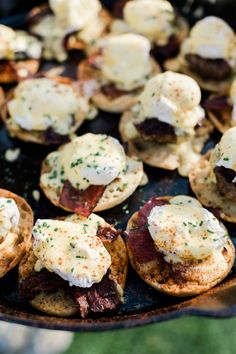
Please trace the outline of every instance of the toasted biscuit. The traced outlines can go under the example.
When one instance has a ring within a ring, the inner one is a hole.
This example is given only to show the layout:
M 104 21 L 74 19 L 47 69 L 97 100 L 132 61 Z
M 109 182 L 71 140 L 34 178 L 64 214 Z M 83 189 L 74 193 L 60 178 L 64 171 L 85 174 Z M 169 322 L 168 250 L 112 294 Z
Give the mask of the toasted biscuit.
M 209 207 L 216 209 L 222 219 L 226 221 L 236 223 L 236 206 L 235 202 L 231 201 L 220 194 L 219 190 L 217 188 L 216 184 L 209 179 L 210 167 L 211 169 L 210 162 L 211 150 L 205 155 L 203 156 L 199 162 L 190 172 L 189 176 L 189 180 L 191 187 L 197 198 L 204 206 Z
M 176 149 L 176 144 L 163 144 L 153 143 L 142 141 L 137 134 L 136 130 L 133 124 L 133 116 L 132 111 L 125 111 L 122 116 L 119 125 L 119 131 L 123 142 L 128 143 L 129 152 L 134 154 L 140 158 L 144 162 L 149 165 L 154 167 L 161 168 L 169 170 L 173 170 L 182 166 L 180 161 L 179 154 Z M 212 125 L 205 118 L 203 126 L 197 129 L 195 136 L 192 141 L 192 145 L 193 149 L 196 153 L 200 153 L 205 143 L 213 129 Z M 182 175 L 181 171 L 178 172 Z
M 19 196 L 9 191 L 0 188 L 0 197 L 9 198 L 14 200 L 19 210 L 20 214 L 19 231 L 18 235 L 18 239 L 15 245 L 14 250 L 8 253 L 8 250 L 1 249 L 0 270 L 0 278 L 4 276 L 4 275 L 18 264 L 24 254 L 29 250 L 31 243 L 31 236 L 33 225 L 33 212 L 31 208 L 25 200 Z
M 79 314 L 78 308 L 75 303 L 69 295 L 65 293 L 63 289 L 59 289 L 57 292 L 51 293 L 42 292 L 37 295 L 30 303 L 33 307 L 40 311 L 51 315 L 63 317 L 68 317 L 74 315 Z M 116 282 L 122 301 L 122 298 L 126 280 L 128 267 L 128 256 L 125 243 L 120 235 L 116 240 L 110 243 L 105 243 L 104 245 L 107 249 L 111 256 L 112 262 L 110 269 L 111 273 L 110 278 Z M 19 268 L 19 281 L 26 279 L 34 270 L 34 266 L 37 258 L 34 256 L 32 246 L 27 255 L 24 256 L 20 263 Z
M 180 72 L 190 76 L 191 77 L 198 83 L 201 88 L 202 89 L 207 91 L 216 93 L 224 95 L 224 94 L 228 94 L 230 89 L 233 78 L 233 76 L 227 79 L 221 81 L 217 80 L 203 79 L 197 74 L 191 70 L 190 69 L 185 59 L 180 55 L 175 58 L 166 60 L 163 65 L 166 71 L 167 70 L 172 70 L 170 71 Z
M 103 79 L 102 78 L 101 70 L 94 68 L 89 65 L 87 60 L 83 60 L 79 65 L 78 70 L 78 80 L 96 80 L 98 84 L 98 88 L 92 97 L 92 101 L 96 107 L 102 110 L 113 113 L 121 113 L 130 108 L 136 103 L 137 99 L 143 88 L 136 89 L 132 91 L 117 98 L 113 99 L 104 94 L 99 86 L 99 82 Z M 152 76 L 161 72 L 161 69 L 159 65 L 155 60 L 151 58 L 152 72 L 150 76 Z
M 128 157 L 128 170 L 119 177 L 110 183 L 106 188 L 103 194 L 94 210 L 96 212 L 105 210 L 109 209 L 118 205 L 131 196 L 140 184 L 144 174 L 143 169 L 143 164 L 134 157 Z M 40 181 L 40 186 L 43 191 L 48 199 L 56 206 L 68 211 L 71 211 L 59 203 L 60 198 L 60 194 L 57 189 L 46 186 Z M 41 176 L 45 173 L 49 173 L 52 167 L 48 166 L 45 159 L 42 164 L 41 172 Z
M 31 76 L 37 73 L 38 70 L 40 65 L 40 61 L 36 59 L 25 59 L 27 60 L 11 61 L 6 61 L 1 64 L 0 73 L 0 83 L 3 84 L 7 84 L 14 83 Z
M 147 263 L 142 263 L 138 262 L 135 256 L 132 252 L 127 243 L 127 248 L 130 261 L 135 270 L 144 281 L 157 290 L 172 296 L 184 297 L 197 295 L 206 291 L 222 281 L 229 273 L 233 265 L 235 257 L 235 251 L 231 240 L 228 237 L 228 246 L 221 252 L 224 256 L 225 262 L 224 264 L 215 264 L 210 256 L 204 261 L 203 261 L 196 266 L 193 265 L 186 267 L 181 266 L 180 271 L 182 277 L 175 278 L 168 264 L 163 260 L 163 256 L 157 253 L 156 259 Z M 136 212 L 130 219 L 128 223 L 127 230 L 138 228 L 137 223 L 138 213 Z M 156 199 L 168 200 L 172 198 L 171 197 L 160 197 Z M 209 270 L 205 269 L 209 266 Z
M 12 125 L 11 121 L 13 121 L 9 115 L 7 106 L 9 101 L 14 98 L 14 90 L 10 90 L 8 94 L 4 103 L 1 107 L 1 116 L 4 122 L 11 137 L 20 139 L 20 140 L 33 143 L 47 145 L 44 138 L 44 132 L 36 131 L 28 131 L 23 129 L 18 125 Z M 51 77 L 49 74 L 48 78 L 49 78 L 63 84 L 71 85 L 76 92 L 78 89 L 77 84 L 72 81 L 74 80 L 64 77 L 55 76 Z M 80 115 L 73 127 L 73 131 L 70 137 L 73 137 L 73 133 L 79 128 L 86 118 L 86 113 L 81 110 Z M 47 74 L 43 76 L 47 77 Z

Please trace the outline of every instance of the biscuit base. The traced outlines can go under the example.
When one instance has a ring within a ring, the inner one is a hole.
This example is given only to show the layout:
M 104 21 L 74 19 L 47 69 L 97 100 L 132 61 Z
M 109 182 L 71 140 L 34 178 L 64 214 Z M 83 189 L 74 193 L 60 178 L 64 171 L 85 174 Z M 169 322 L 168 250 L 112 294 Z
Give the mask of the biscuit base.
M 153 167 L 165 169 L 169 170 L 173 170 L 177 169 L 181 166 L 178 153 L 176 150 L 176 144 L 165 144 L 153 143 L 144 141 L 138 136 L 133 139 L 129 138 L 129 133 L 134 130 L 133 119 L 133 115 L 132 111 L 126 111 L 122 116 L 120 120 L 119 127 L 119 131 L 123 142 L 128 143 L 129 152 L 134 154 L 140 158 L 143 162 Z M 191 142 L 193 149 L 196 153 L 200 153 L 204 145 L 213 129 L 212 125 L 205 118 L 204 124 L 200 129 Z M 179 171 L 181 175 L 185 176 L 184 174 Z
M 4 276 L 7 272 L 14 268 L 20 261 L 23 256 L 29 249 L 31 245 L 31 240 L 33 224 L 33 211 L 29 205 L 24 199 L 17 195 L 9 191 L 0 188 L 0 197 L 9 198 L 14 200 L 19 210 L 20 215 L 18 240 L 17 244 L 12 252 L 7 253 L 7 249 L 4 255 L 2 250 L 2 256 L 0 260 L 0 278 Z
M 96 107 L 104 111 L 114 113 L 121 113 L 130 108 L 136 103 L 139 96 L 143 89 L 143 87 L 134 90 L 117 98 L 113 99 L 109 98 L 108 96 L 104 94 L 99 86 L 99 82 L 102 78 L 101 70 L 93 68 L 88 64 L 87 60 L 83 60 L 79 65 L 78 70 L 78 79 L 87 81 L 91 80 L 95 80 L 98 84 L 98 88 L 92 97 L 92 101 Z M 150 60 L 151 62 L 152 72 L 151 76 L 161 73 L 161 69 L 158 63 L 152 58 Z
M 210 162 L 211 150 L 205 155 L 204 155 L 196 166 L 190 171 L 189 178 L 190 185 L 197 198 L 204 206 L 209 207 L 216 209 L 222 219 L 229 222 L 236 223 L 236 203 L 232 201 L 221 195 L 217 187 L 216 182 L 210 181 L 209 176 L 211 168 Z
M 69 295 L 65 293 L 64 289 L 60 289 L 53 293 L 40 292 L 34 299 L 30 301 L 31 306 L 38 310 L 38 311 L 43 312 L 49 315 L 61 317 L 69 317 L 80 314 L 78 307 Z M 128 268 L 128 256 L 126 248 L 125 243 L 121 236 L 117 236 L 119 237 L 113 242 L 104 244 L 111 256 L 112 262 L 110 269 L 111 273 L 110 278 L 115 281 L 122 302 L 124 288 L 125 286 Z M 19 268 L 19 281 L 26 279 L 34 270 L 34 266 L 37 259 L 34 255 L 31 247 L 28 254 L 24 257 L 20 263 Z
M 212 270 L 206 273 L 204 269 L 206 265 L 212 265 L 210 260 L 201 261 L 202 269 L 199 273 L 200 267 L 197 269 L 193 266 L 184 267 L 183 274 L 186 279 L 181 277 L 175 278 L 168 264 L 163 260 L 163 256 L 157 253 L 157 256 L 155 260 L 144 263 L 138 262 L 135 256 L 132 252 L 127 243 L 127 248 L 130 261 L 134 269 L 145 282 L 155 289 L 168 295 L 179 297 L 187 297 L 200 294 L 210 289 L 222 281 L 229 273 L 234 263 L 235 255 L 235 251 L 232 242 L 229 237 L 227 251 L 224 255 L 225 263 L 225 269 L 223 269 L 221 264 L 218 268 L 217 264 L 213 264 L 214 276 L 214 280 L 212 274 Z M 127 230 L 134 229 L 138 227 L 137 223 L 138 213 L 137 211 L 130 219 L 128 223 Z M 173 197 L 160 197 L 156 199 L 164 199 L 168 201 Z M 210 280 L 209 283 L 205 281 L 208 276 Z

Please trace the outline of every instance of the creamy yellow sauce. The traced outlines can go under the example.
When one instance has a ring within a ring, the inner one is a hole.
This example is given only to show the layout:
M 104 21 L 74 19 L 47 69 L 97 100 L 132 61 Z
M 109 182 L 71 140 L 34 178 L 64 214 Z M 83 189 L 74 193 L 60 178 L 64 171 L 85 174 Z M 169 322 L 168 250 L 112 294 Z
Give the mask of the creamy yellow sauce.
M 76 286 L 86 288 L 90 287 L 95 283 L 99 283 L 107 271 L 111 264 L 111 259 L 110 255 L 97 235 L 98 227 L 105 225 L 105 221 L 100 217 L 92 213 L 87 219 L 81 219 L 75 215 L 68 216 L 65 221 L 46 219 L 38 219 L 33 229 L 33 234 L 34 240 L 33 247 L 34 253 L 38 259 L 35 268 L 36 272 L 45 267 L 49 272 L 54 272 L 60 276 L 72 286 Z
M 150 56 L 150 45 L 147 39 L 139 35 L 131 34 L 124 34 L 116 36 L 112 36 L 107 39 L 104 45 L 103 52 L 102 74 L 109 81 L 113 82 L 119 88 L 128 91 L 144 85 L 151 71 Z
M 170 200 L 170 204 L 162 206 L 157 206 L 152 209 L 148 219 L 148 228 L 157 250 L 163 254 L 168 263 L 185 263 L 189 261 L 196 261 L 203 260 L 223 248 L 228 236 L 227 230 L 219 222 L 213 214 L 206 209 L 202 207 L 200 203 L 193 198 L 186 196 L 178 196 Z
M 8 102 L 8 110 L 11 118 L 14 123 L 24 129 L 29 131 L 33 130 L 38 131 L 43 131 L 50 127 L 52 127 L 57 134 L 68 135 L 73 129 L 73 125 L 84 112 L 84 116 L 89 109 L 87 100 L 83 97 L 78 95 L 70 85 L 59 83 L 54 80 L 43 78 L 36 79 L 30 79 L 22 81 L 15 90 L 13 99 Z

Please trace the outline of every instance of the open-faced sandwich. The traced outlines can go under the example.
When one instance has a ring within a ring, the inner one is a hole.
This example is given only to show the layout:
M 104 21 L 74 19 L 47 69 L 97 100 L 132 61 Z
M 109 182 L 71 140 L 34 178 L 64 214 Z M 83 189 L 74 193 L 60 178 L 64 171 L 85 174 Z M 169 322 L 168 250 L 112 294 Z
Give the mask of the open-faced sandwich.
M 177 58 L 166 61 L 165 68 L 169 70 L 178 71 L 182 72 L 191 76 L 196 80 L 202 89 L 223 94 L 228 93 L 232 79 L 235 73 L 236 65 L 236 36 L 233 30 L 225 21 L 217 17 L 209 16 L 197 22 L 191 30 L 190 35 L 182 44 L 180 53 Z
M 78 84 L 70 79 L 61 77 L 53 78 L 42 77 L 40 78 L 27 79 L 19 83 L 17 87 L 9 93 L 6 102 L 2 108 L 2 117 L 11 136 L 25 141 L 48 145 L 53 144 L 61 144 L 70 141 L 74 133 L 89 115 L 90 107 L 87 99 L 82 93 Z
M 123 300 L 123 293 L 126 279 L 128 260 L 125 244 L 119 232 L 113 226 L 108 224 L 99 216 L 92 214 L 87 218 L 80 219 L 78 215 L 74 214 L 61 220 L 43 219 L 37 221 L 33 229 L 33 236 L 32 247 L 22 260 L 19 266 L 19 286 L 20 294 L 23 300 L 28 300 L 33 307 L 40 311 L 53 315 L 66 317 L 78 314 L 84 317 L 91 313 L 99 313 L 116 308 Z
M 117 139 L 106 135 L 88 133 L 79 137 L 61 147 L 56 151 L 49 154 L 43 162 L 42 167 L 40 181 L 40 186 L 49 200 L 55 205 L 72 212 L 85 216 L 89 216 L 92 211 L 100 211 L 109 209 L 121 203 L 134 193 L 136 189 L 142 182 L 144 177 L 143 164 L 135 157 L 130 157 L 126 155 L 124 149 Z
M 197 197 L 204 206 L 213 208 L 218 212 L 221 218 L 227 221 L 236 223 L 236 143 L 236 127 L 233 127 L 225 132 L 220 141 L 213 150 L 209 151 L 195 166 L 190 172 L 189 177 L 191 188 Z
M 126 232 L 126 240 L 129 258 L 133 267 L 143 280 L 156 289 L 169 295 L 176 296 L 190 296 L 199 294 L 204 292 L 211 288 L 223 280 L 229 273 L 233 265 L 235 257 L 235 252 L 233 244 L 224 225 L 209 211 L 203 207 L 196 199 L 186 196 L 178 196 L 174 197 L 155 197 L 151 199 L 137 212 L 131 217 L 128 223 L 128 228 Z
M 236 79 L 234 79 L 230 88 L 230 91 L 228 95 L 212 94 L 203 104 L 209 118 L 216 128 L 222 133 L 226 132 L 227 130 L 236 125 Z
M 43 39 L 43 57 L 48 60 L 54 59 L 60 62 L 67 60 L 68 52 L 72 50 L 84 50 L 88 46 L 93 45 L 106 31 L 111 19 L 107 11 L 103 9 L 99 1 L 100 0 L 49 0 L 49 6 L 45 5 L 33 9 L 29 15 L 30 31 Z
M 39 68 L 42 49 L 42 44 L 35 36 L 31 35 L 24 31 L 20 30 L 15 31 L 9 27 L 0 24 L 0 83 L 3 84 L 13 83 L 36 73 Z
M 120 35 L 107 37 L 102 40 L 98 52 L 91 55 L 79 64 L 78 73 L 79 80 L 96 80 L 98 86 L 92 98 L 93 103 L 99 108 L 105 111 L 119 113 L 131 107 L 136 101 L 137 97 L 142 90 L 144 85 L 150 77 L 160 72 L 160 67 L 150 55 L 150 43 L 145 37 L 135 34 L 122 34 Z
M 200 152 L 212 129 L 212 125 L 206 120 L 204 111 L 199 104 L 201 99 L 201 92 L 199 86 L 192 78 L 185 75 L 171 72 L 166 72 L 156 76 L 148 81 L 143 92 L 138 99 L 138 103 L 130 110 L 125 112 L 121 118 L 119 129 L 123 141 L 128 144 L 129 151 L 135 152 L 144 162 L 152 166 L 172 170 L 177 169 L 181 175 L 187 176 L 190 169 L 200 158 Z
M 33 225 L 33 213 L 29 205 L 24 199 L 17 195 L 4 189 L 0 189 L 0 263 L 0 278 L 4 276 L 4 275 L 18 264 L 24 254 L 29 250 L 31 243 L 31 237 Z
M 153 55 L 154 54 L 157 59 L 169 58 L 175 56 L 178 52 L 181 43 L 187 36 L 189 31 L 189 27 L 186 21 L 176 13 L 169 1 L 163 0 L 155 1 L 157 0 L 135 0 L 129 1 L 122 2 L 122 9 L 118 0 L 116 7 L 119 7 L 119 13 L 114 13 L 115 18 L 112 22 L 110 29 L 111 33 L 137 33 L 146 37 L 151 42 Z

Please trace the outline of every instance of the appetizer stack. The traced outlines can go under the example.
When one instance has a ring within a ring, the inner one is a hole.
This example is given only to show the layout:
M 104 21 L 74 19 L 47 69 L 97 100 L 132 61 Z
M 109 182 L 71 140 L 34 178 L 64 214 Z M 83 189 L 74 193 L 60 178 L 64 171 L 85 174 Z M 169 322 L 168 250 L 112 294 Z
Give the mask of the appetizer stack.
M 174 296 L 193 296 L 205 292 L 223 280 L 230 272 L 235 260 L 235 249 L 223 221 L 236 223 L 236 78 L 236 35 L 225 21 L 212 16 L 199 20 L 190 31 L 187 21 L 165 0 L 130 0 L 118 2 L 111 12 L 103 8 L 98 0 L 49 0 L 48 4 L 32 10 L 28 17 L 28 31 L 14 30 L 0 24 L 0 97 L 1 117 L 10 137 L 37 144 L 52 146 L 50 152 L 43 157 L 38 184 L 48 200 L 59 209 L 52 219 L 45 218 L 41 210 L 42 219 L 33 221 L 33 211 L 24 199 L 6 190 L 0 189 L 0 246 L 1 250 L 0 273 L 1 277 L 18 264 L 20 298 L 38 310 L 51 315 L 66 317 L 76 315 L 82 317 L 115 309 L 125 301 L 125 285 L 129 261 L 142 280 L 158 291 Z M 196 197 L 181 195 L 174 196 L 154 195 L 130 217 L 126 230 L 118 230 L 97 213 L 118 206 L 134 194 L 137 188 L 149 182 L 143 164 L 156 168 L 157 181 L 160 170 L 176 170 L 183 177 L 188 177 L 191 188 Z M 107 132 L 99 134 L 89 131 L 81 135 L 80 127 L 86 119 L 95 119 L 99 110 L 112 113 L 122 113 L 119 122 L 114 114 L 114 124 L 119 127 L 120 141 Z M 56 69 L 44 70 L 46 61 L 71 65 L 71 56 L 76 63 L 76 72 L 73 77 L 68 77 Z M 204 155 L 202 151 L 215 128 L 223 134 L 217 145 Z M 65 216 L 61 216 L 59 208 L 65 210 Z

